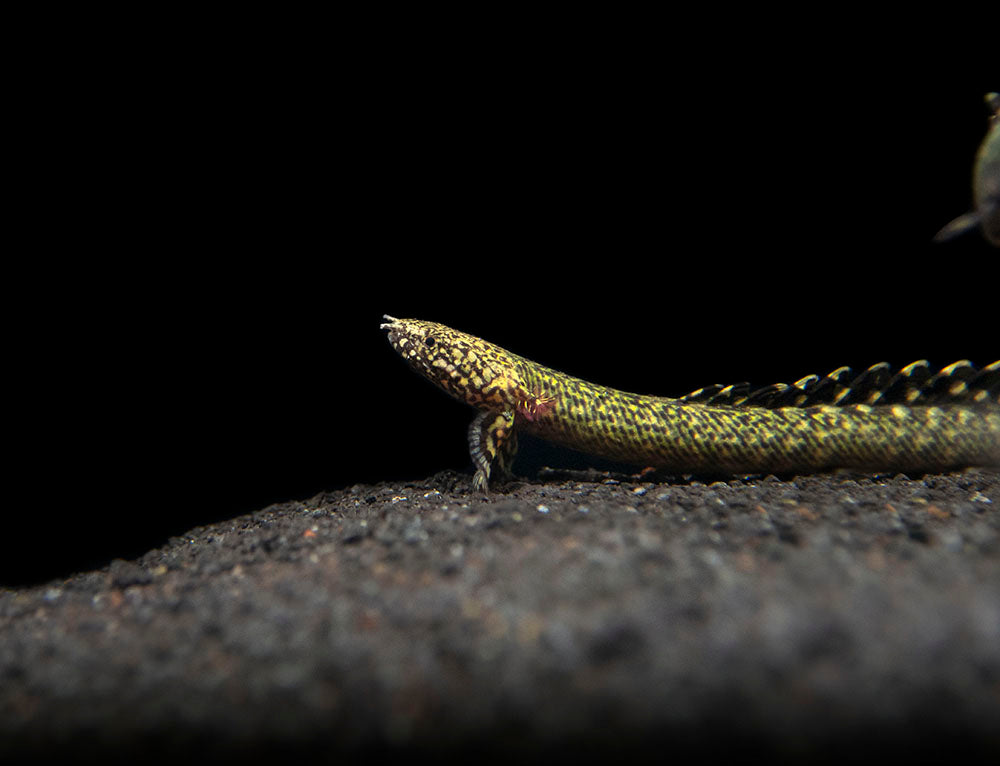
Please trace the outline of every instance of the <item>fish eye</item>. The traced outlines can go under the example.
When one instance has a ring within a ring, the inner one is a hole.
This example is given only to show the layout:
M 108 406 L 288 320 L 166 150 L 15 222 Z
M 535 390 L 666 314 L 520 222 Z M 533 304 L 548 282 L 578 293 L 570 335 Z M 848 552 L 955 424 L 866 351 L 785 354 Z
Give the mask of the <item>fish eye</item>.
M 432 337 L 426 337 L 424 340 L 426 346 L 430 348 L 432 348 L 435 344 L 435 339 Z

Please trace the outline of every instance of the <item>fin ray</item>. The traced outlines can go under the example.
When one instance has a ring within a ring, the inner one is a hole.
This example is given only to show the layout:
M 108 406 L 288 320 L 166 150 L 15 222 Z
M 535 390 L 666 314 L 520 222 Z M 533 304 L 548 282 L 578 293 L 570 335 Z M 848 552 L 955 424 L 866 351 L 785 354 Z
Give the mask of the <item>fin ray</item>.
M 857 376 L 849 367 L 837 368 L 825 376 L 809 375 L 791 384 L 778 383 L 756 388 L 745 382 L 730 385 L 716 384 L 698 389 L 680 398 L 681 401 L 719 406 L 778 408 L 825 405 L 842 406 L 858 405 L 881 406 L 897 404 L 911 405 L 968 404 L 1000 404 L 1000 360 L 978 369 L 968 360 L 961 360 L 934 371 L 927 360 L 918 360 L 893 373 L 889 364 L 884 362 L 872 365 Z

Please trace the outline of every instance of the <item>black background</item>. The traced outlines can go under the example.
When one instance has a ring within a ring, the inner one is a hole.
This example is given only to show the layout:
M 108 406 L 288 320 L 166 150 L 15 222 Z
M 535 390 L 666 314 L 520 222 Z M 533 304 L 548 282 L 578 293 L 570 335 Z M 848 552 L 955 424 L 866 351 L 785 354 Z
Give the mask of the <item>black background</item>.
M 996 360 L 997 251 L 974 232 L 948 244 L 931 244 L 936 230 L 970 207 L 972 159 L 988 125 L 982 95 L 1000 84 L 968 67 L 944 71 L 931 53 L 918 49 L 860 60 L 847 48 L 742 51 L 678 52 L 670 42 L 617 30 L 595 38 L 417 34 L 398 19 L 326 35 L 303 27 L 246 37 L 235 31 L 182 45 L 93 52 L 84 66 L 43 73 L 49 87 L 19 119 L 19 159 L 26 164 L 17 211 L 33 234 L 17 251 L 26 273 L 8 283 L 14 310 L 9 335 L 11 479 L 1 585 L 34 582 L 139 554 L 186 529 L 327 489 L 469 467 L 464 435 L 471 413 L 407 371 L 378 328 L 383 313 L 437 320 L 572 374 L 627 390 L 675 396 L 710 382 L 772 383 L 852 364 Z

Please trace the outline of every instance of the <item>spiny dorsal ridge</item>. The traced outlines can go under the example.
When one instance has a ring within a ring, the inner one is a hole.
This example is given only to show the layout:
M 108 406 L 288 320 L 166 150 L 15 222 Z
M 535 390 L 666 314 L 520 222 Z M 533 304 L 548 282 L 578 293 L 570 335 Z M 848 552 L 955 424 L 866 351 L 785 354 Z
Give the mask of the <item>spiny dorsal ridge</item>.
M 750 391 L 750 385 L 747 381 L 742 383 L 727 385 L 715 384 L 698 389 L 682 397 L 682 401 L 716 405 L 723 405 L 736 406 L 742 403 Z
M 961 360 L 934 372 L 927 360 L 919 360 L 904 367 L 894 374 L 889 364 L 884 362 L 873 365 L 855 377 L 850 367 L 837 368 L 825 376 L 809 375 L 790 385 L 779 383 L 753 389 L 745 382 L 728 386 L 716 384 L 698 389 L 682 397 L 681 401 L 715 405 L 774 408 L 824 405 L 847 406 L 860 404 L 874 406 L 899 404 L 910 405 L 924 405 L 958 403 L 979 404 L 1000 404 L 1000 360 L 978 370 L 969 360 Z

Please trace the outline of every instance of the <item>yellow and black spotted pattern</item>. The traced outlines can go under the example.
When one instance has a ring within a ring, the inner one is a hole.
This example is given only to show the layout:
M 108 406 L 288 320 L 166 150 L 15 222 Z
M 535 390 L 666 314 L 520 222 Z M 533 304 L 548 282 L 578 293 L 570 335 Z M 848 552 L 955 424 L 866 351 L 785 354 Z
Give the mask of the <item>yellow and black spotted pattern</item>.
M 685 473 L 721 473 L 810 472 L 839 468 L 925 472 L 972 466 L 1000 466 L 1000 361 L 980 369 L 963 360 L 935 373 L 926 362 L 917 362 L 894 374 L 886 364 L 875 365 L 856 377 L 843 367 L 825 376 L 810 376 L 792 384 L 752 390 L 746 385 L 706 387 L 678 399 L 639 395 L 599 386 L 534 363 L 486 341 L 433 322 L 387 317 L 383 326 L 393 347 L 411 366 L 455 398 L 479 410 L 469 430 L 470 451 L 476 470 L 474 486 L 485 490 L 493 468 L 508 472 L 515 453 L 519 431 L 598 456 Z

